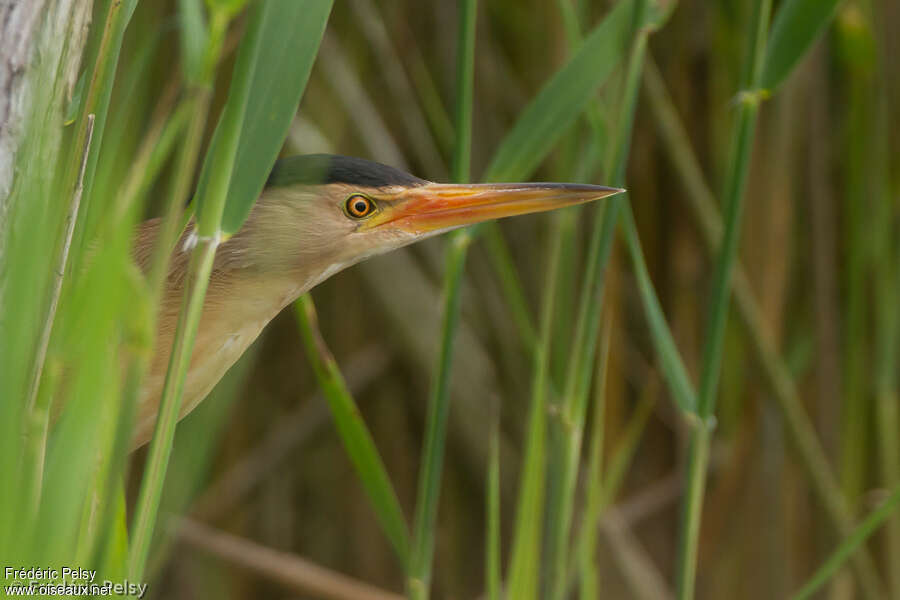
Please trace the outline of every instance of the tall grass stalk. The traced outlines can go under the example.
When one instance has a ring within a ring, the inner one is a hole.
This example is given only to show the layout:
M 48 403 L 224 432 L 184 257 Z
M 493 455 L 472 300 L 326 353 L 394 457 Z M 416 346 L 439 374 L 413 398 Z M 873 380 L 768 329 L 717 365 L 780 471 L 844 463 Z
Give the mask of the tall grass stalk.
M 626 245 L 633 264 L 636 283 L 661 369 L 670 391 L 677 405 L 682 411 L 682 415 L 689 419 L 693 417 L 696 404 L 696 392 L 668 325 L 660 303 L 653 286 L 641 247 L 633 214 L 629 205 L 625 204 L 622 213 L 622 230 Z
M 122 398 L 122 412 L 119 419 L 114 457 L 121 456 L 122 460 L 130 447 L 134 416 L 142 383 L 152 360 L 151 347 L 158 317 L 157 311 L 168 269 L 171 252 L 184 221 L 181 203 L 188 196 L 198 161 L 211 100 L 211 88 L 205 85 L 194 87 L 176 111 L 176 116 L 182 109 L 188 117 L 183 141 L 175 157 L 174 172 L 171 177 L 161 224 L 147 279 L 146 291 L 151 309 L 135 320 L 135 330 L 133 334 L 137 341 L 127 360 Z M 218 57 L 221 51 L 220 47 L 210 47 L 210 55 Z M 111 501 L 109 493 L 105 502 Z M 214 74 L 211 68 L 208 77 Z
M 555 315 L 555 302 L 558 279 L 558 254 L 562 248 L 558 229 L 554 229 L 548 244 L 548 267 L 543 293 L 539 343 L 533 356 L 532 395 L 525 438 L 526 447 L 520 477 L 520 485 L 512 545 L 507 574 L 507 597 L 524 600 L 535 599 L 539 594 L 540 555 L 542 542 L 543 512 L 545 503 L 547 398 L 549 383 L 549 354 Z
M 260 9 L 246 32 L 235 68 L 228 101 L 216 132 L 217 145 L 212 144 L 210 162 L 212 174 L 208 185 L 198 199 L 198 215 L 195 235 L 196 245 L 191 255 L 182 303 L 152 439 L 133 520 L 128 572 L 133 580 L 141 579 L 148 556 L 180 406 L 185 381 L 216 251 L 221 241 L 221 225 L 226 199 L 240 139 L 241 125 L 247 110 L 254 62 L 260 50 L 261 16 Z
M 489 454 L 488 475 L 486 490 L 486 505 L 487 525 L 485 555 L 486 593 L 488 600 L 501 600 L 501 584 L 502 578 L 501 555 L 500 469 L 500 442 L 499 419 L 495 419 L 492 426 Z
M 95 203 L 92 193 L 96 168 L 104 136 L 110 100 L 124 34 L 137 5 L 137 0 L 113 1 L 108 2 L 108 10 L 103 31 L 83 101 L 79 123 L 85 123 L 88 114 L 95 114 L 95 121 L 92 128 L 93 148 L 89 151 L 87 163 L 84 169 L 83 183 L 85 200 L 75 235 L 75 243 L 81 245 L 85 240 L 85 233 L 92 230 Z M 65 168 L 63 182 L 63 190 L 73 189 L 80 172 L 80 150 L 83 146 L 86 134 L 85 128 L 80 128 L 74 137 L 71 148 L 69 160 Z
M 227 101 L 211 141 L 196 193 L 196 225 L 188 240 L 195 244 L 188 269 L 182 305 L 175 331 L 175 337 L 134 519 L 134 532 L 129 559 L 129 576 L 139 580 L 146 563 L 185 382 L 216 251 L 223 238 L 238 229 L 252 208 L 281 147 L 307 81 L 331 7 L 331 0 L 321 0 L 300 5 L 286 0 L 266 0 L 253 5 L 234 68 Z M 245 1 L 210 4 L 213 23 L 228 23 L 243 8 Z M 225 33 L 226 25 L 211 28 L 214 33 Z M 213 55 L 209 64 L 215 64 L 217 56 Z
M 464 231 L 451 238 L 446 261 L 443 288 L 443 323 L 435 382 L 430 393 L 426 422 L 425 439 L 419 476 L 412 551 L 407 587 L 408 594 L 412 599 L 423 600 L 429 597 L 436 523 L 449 405 L 449 382 L 455 335 L 459 321 L 459 297 L 466 254 L 472 238 L 468 232 Z
M 423 599 L 429 598 L 436 525 L 450 397 L 449 390 L 453 359 L 454 346 L 460 315 L 460 292 L 468 248 L 472 240 L 470 231 L 464 229 L 453 233 L 449 240 L 443 284 L 443 320 L 439 353 L 429 398 L 424 443 L 419 476 L 413 539 L 413 548 L 408 577 L 407 590 L 410 598 Z M 471 154 L 475 35 L 478 0 L 465 0 L 459 4 L 459 22 L 457 39 L 456 134 L 452 167 L 452 178 L 457 184 L 469 180 Z
M 896 309 L 900 301 L 900 247 L 892 234 L 892 212 L 894 208 L 890 192 L 890 172 L 888 138 L 889 133 L 887 99 L 880 96 L 878 104 L 876 138 L 877 146 L 873 182 L 877 191 L 878 202 L 876 206 L 876 240 L 873 245 L 874 271 L 877 275 L 875 295 L 877 316 L 879 325 L 875 335 L 875 359 L 876 369 L 875 392 L 875 412 L 878 423 L 878 452 L 880 460 L 880 485 L 888 490 L 900 485 L 900 417 L 900 396 L 898 392 L 898 354 L 900 350 L 900 317 Z M 900 565 L 900 516 L 895 515 L 886 523 L 885 540 L 886 565 Z M 891 598 L 900 598 L 900 569 L 888 569 L 888 589 Z
M 27 483 L 24 488 L 28 504 L 31 508 L 27 523 L 36 516 L 38 505 L 40 501 L 49 419 L 49 402 L 51 394 L 42 395 L 44 402 L 38 402 L 38 394 L 48 349 L 59 302 L 63 281 L 67 268 L 74 231 L 84 189 L 84 176 L 93 135 L 95 114 L 87 114 L 85 125 L 84 147 L 81 154 L 81 166 L 69 209 L 66 218 L 62 243 L 54 271 L 48 307 L 40 334 L 26 402 L 26 414 L 31 415 L 26 423 L 25 453 L 23 468 Z
M 848 535 L 853 526 L 852 514 L 812 423 L 803 405 L 790 368 L 775 346 L 759 305 L 744 270 L 737 264 L 733 267 L 732 282 L 736 304 L 753 349 L 758 358 L 764 375 L 781 412 L 791 440 L 799 454 L 800 462 L 812 485 L 812 490 L 825 509 L 825 513 L 836 531 L 842 535 Z M 662 136 L 663 145 L 686 191 L 691 212 L 701 231 L 709 254 L 715 256 L 720 246 L 723 226 L 715 205 L 714 197 L 706 182 L 696 154 L 655 65 L 649 62 L 645 79 L 645 86 L 651 110 Z M 873 588 L 877 585 L 874 564 L 866 548 L 861 546 L 854 555 L 853 560 L 859 577 L 870 582 L 867 587 Z
M 897 486 L 881 504 L 878 508 L 871 512 L 836 549 L 800 590 L 792 596 L 792 600 L 803 600 L 810 597 L 824 585 L 858 549 L 900 506 L 900 486 Z
M 557 439 L 558 447 L 550 450 L 559 458 L 551 475 L 550 496 L 548 506 L 548 557 L 552 599 L 563 599 L 567 585 L 568 550 L 575 491 L 589 388 L 594 368 L 604 282 L 604 272 L 610 256 L 621 200 L 614 197 L 606 207 L 596 209 L 594 226 L 585 267 L 584 284 L 581 294 L 564 395 L 559 409 L 555 414 L 561 426 Z M 631 50 L 618 123 L 605 172 L 612 177 L 612 185 L 623 186 L 640 79 L 639 75 L 649 31 L 643 24 L 648 3 L 644 0 L 635 3 L 633 16 L 634 40 Z
M 578 566 L 580 593 L 582 598 L 599 598 L 600 578 L 596 555 L 597 535 L 602 509 L 600 502 L 603 489 L 604 449 L 606 421 L 606 398 L 611 332 L 610 322 L 605 322 L 597 368 L 595 396 L 591 429 L 591 442 L 585 480 L 585 508 L 578 542 L 575 547 L 578 554 Z
M 305 294 L 295 302 L 295 311 L 306 352 L 324 396 L 328 402 L 335 424 L 366 493 L 374 509 L 376 517 L 396 552 L 401 564 L 405 567 L 409 564 L 410 546 L 409 530 L 397 497 L 382 460 L 337 364 L 319 331 L 317 314 L 310 294 Z
M 137 0 L 109 3 L 102 35 L 90 73 L 90 81 L 84 96 L 77 128 L 62 175 L 61 191 L 72 196 L 54 275 L 50 286 L 48 301 L 31 367 L 25 405 L 26 435 L 32 435 L 36 438 L 25 442 L 33 448 L 22 468 L 36 488 L 31 491 L 35 500 L 39 497 L 43 476 L 43 462 L 45 454 L 49 407 L 36 405 L 63 282 L 71 263 L 69 257 L 73 242 L 79 247 L 77 231 L 83 231 L 85 217 L 91 207 L 90 197 L 97 157 L 99 152 L 123 36 L 135 8 Z
M 485 174 L 487 181 L 514 181 L 530 177 L 558 139 L 573 125 L 581 114 L 588 110 L 589 121 L 597 125 L 599 120 L 590 118 L 594 112 L 591 106 L 596 90 L 607 82 L 617 65 L 621 64 L 636 27 L 661 25 L 669 13 L 647 15 L 648 10 L 641 13 L 641 21 L 635 21 L 637 0 L 625 0 L 616 4 L 603 19 L 584 39 L 564 66 L 552 76 L 521 114 L 498 148 Z M 496 223 L 488 223 L 481 229 L 492 264 L 498 275 L 505 300 L 510 309 L 521 340 L 529 352 L 534 352 L 538 342 L 523 289 L 504 239 Z
M 132 536 L 128 573 L 133 580 L 141 580 L 149 552 L 167 466 L 170 454 L 186 376 L 215 254 L 219 244 L 219 237 L 215 236 L 200 241 L 192 253 L 185 293 L 175 333 L 175 345 L 171 355 L 153 437 L 150 446 L 132 528 Z
M 696 420 L 690 435 L 686 487 L 687 493 L 683 510 L 677 576 L 677 594 L 680 599 L 686 600 L 694 597 L 697 551 L 710 443 L 728 313 L 730 302 L 731 276 L 737 253 L 740 234 L 743 198 L 755 133 L 756 119 L 761 99 L 759 89 L 765 53 L 765 46 L 772 4 L 770 0 L 763 0 L 755 7 L 745 73 L 744 89 L 739 96 L 740 106 L 724 193 L 724 234 L 714 272 L 702 362 Z

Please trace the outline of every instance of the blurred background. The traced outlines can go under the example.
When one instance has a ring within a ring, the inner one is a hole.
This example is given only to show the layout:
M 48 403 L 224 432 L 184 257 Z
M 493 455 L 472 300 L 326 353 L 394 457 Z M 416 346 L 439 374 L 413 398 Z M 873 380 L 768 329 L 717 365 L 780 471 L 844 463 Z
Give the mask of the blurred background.
M 789 598 L 841 541 L 811 478 L 824 467 L 796 448 L 819 444 L 855 522 L 879 504 L 900 480 L 898 400 L 900 145 L 900 3 L 892 0 L 844 0 L 822 36 L 771 98 L 762 99 L 748 176 L 733 300 L 726 333 L 698 550 L 697 598 Z M 291 581 L 294 557 L 399 594 L 406 580 L 341 443 L 308 363 L 292 309 L 275 320 L 206 401 L 179 425 L 163 500 L 163 525 L 150 566 L 151 594 L 161 598 L 317 598 Z M 679 0 L 667 22 L 651 33 L 637 103 L 625 181 L 648 271 L 691 381 L 699 380 L 713 270 L 712 243 L 721 232 L 721 203 L 755 3 L 751 0 Z M 632 262 L 619 235 L 605 274 L 598 361 L 582 451 L 585 466 L 592 443 L 602 448 L 603 503 L 597 538 L 600 589 L 604 598 L 673 598 L 689 427 L 669 392 L 646 319 Z M 345 0 L 336 2 L 284 153 L 328 152 L 372 158 L 434 181 L 448 181 L 453 147 L 458 8 L 454 1 Z M 433 598 L 480 598 L 485 588 L 486 479 L 492 420 L 499 415 L 501 538 L 505 565 L 513 531 L 534 365 L 485 244 L 475 242 L 467 259 L 451 385 L 450 421 L 437 526 Z M 440 341 L 445 240 L 439 238 L 351 267 L 313 290 L 321 332 L 341 368 L 389 472 L 405 514 L 413 515 L 427 399 Z M 519 113 L 575 51 L 574 31 L 591 32 L 614 3 L 598 0 L 484 0 L 477 5 L 471 179 L 478 181 Z M 180 64 L 176 1 L 140 2 L 124 38 L 109 124 L 126 123 L 118 156 L 99 168 L 124 171 L 156 112 L 178 93 Z M 586 251 L 594 220 L 576 211 L 566 234 L 550 360 L 550 380 L 565 381 Z M 535 324 L 541 304 L 552 215 L 521 217 L 500 223 Z M 585 159 L 592 136 L 588 118 L 580 118 L 541 164 L 532 180 L 612 183 L 613 175 Z M 900 590 L 900 524 L 897 516 L 866 543 L 886 589 Z M 595 126 L 612 137 L 627 64 L 624 59 L 594 99 Z M 211 113 L 220 111 L 244 19 L 238 18 L 228 32 Z M 824 588 L 821 598 L 862 598 L 849 567 Z M 132 455 L 127 497 L 136 496 L 146 450 Z M 575 532 L 579 530 L 588 482 L 583 468 L 575 497 Z M 149 189 L 148 218 L 163 210 L 165 184 Z M 605 407 L 602 440 L 590 429 L 601 396 Z

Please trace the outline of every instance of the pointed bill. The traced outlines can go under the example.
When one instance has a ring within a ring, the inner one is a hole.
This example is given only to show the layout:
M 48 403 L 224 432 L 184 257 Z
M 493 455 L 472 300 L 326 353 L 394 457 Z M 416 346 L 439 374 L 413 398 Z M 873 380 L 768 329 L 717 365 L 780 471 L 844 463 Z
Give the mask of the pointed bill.
M 415 234 L 426 234 L 501 218 L 546 211 L 589 202 L 623 192 L 623 189 L 595 185 L 559 183 L 442 184 L 430 183 L 425 185 L 411 188 L 404 192 L 387 208 L 364 225 L 366 229 L 388 225 Z

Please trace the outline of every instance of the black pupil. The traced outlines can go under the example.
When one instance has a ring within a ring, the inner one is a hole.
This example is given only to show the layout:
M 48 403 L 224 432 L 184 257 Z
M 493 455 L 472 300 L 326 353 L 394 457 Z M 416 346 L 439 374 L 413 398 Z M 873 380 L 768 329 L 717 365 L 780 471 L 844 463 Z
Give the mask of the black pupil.
M 355 212 L 359 214 L 364 214 L 367 210 L 368 204 L 365 200 L 361 199 L 357 199 L 354 203 L 353 207 Z

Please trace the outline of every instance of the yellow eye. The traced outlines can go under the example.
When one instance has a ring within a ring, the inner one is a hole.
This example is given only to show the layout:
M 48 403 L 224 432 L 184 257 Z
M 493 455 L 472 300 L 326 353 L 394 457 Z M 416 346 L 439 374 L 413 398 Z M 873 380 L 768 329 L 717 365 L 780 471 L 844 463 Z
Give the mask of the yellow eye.
M 375 207 L 373 202 L 368 198 L 360 194 L 354 194 L 349 197 L 346 202 L 346 211 L 349 216 L 359 219 L 368 216 L 373 212 Z

